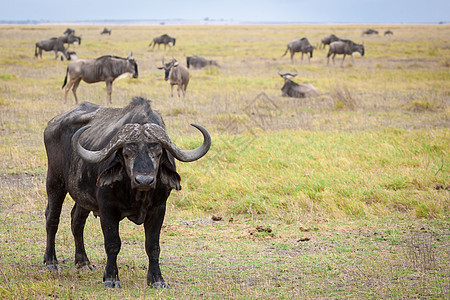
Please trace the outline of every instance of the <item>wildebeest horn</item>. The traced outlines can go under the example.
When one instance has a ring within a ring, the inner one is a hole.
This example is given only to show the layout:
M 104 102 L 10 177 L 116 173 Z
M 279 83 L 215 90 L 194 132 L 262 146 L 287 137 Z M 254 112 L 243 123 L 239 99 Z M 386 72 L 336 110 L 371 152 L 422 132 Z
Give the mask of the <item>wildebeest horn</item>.
M 157 140 L 161 144 L 163 148 L 167 150 L 178 160 L 185 162 L 191 162 L 199 159 L 207 153 L 210 148 L 211 144 L 211 137 L 207 130 L 201 126 L 196 124 L 190 124 L 202 132 L 204 139 L 203 144 L 197 148 L 193 150 L 183 150 L 176 146 L 174 142 L 169 138 L 166 132 L 163 128 L 156 124 L 149 123 L 144 125 L 144 133 L 147 138 L 152 138 Z
M 72 138 L 72 148 L 81 158 L 87 162 L 92 163 L 99 163 L 105 160 L 113 153 L 127 143 L 136 142 L 140 140 L 141 134 L 141 129 L 142 125 L 138 124 L 127 124 L 122 127 L 110 141 L 107 146 L 100 150 L 96 151 L 91 151 L 84 148 L 80 145 L 79 140 L 80 137 L 83 132 L 91 127 L 90 125 L 85 126 L 76 131 Z

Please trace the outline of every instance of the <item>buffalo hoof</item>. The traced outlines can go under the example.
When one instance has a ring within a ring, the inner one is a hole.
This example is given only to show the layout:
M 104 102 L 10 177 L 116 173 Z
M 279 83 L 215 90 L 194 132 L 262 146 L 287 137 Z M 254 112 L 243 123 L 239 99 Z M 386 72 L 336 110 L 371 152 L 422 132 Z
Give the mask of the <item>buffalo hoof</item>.
M 60 268 L 57 264 L 50 264 L 52 265 L 47 265 L 46 268 L 52 272 L 57 272 L 59 273 L 61 269 Z
M 153 284 L 152 282 L 152 287 L 158 289 L 164 288 L 166 289 L 170 289 L 169 283 L 168 285 L 166 282 L 154 282 Z
M 105 287 L 112 288 L 122 288 L 120 281 L 109 281 L 109 280 L 104 282 Z

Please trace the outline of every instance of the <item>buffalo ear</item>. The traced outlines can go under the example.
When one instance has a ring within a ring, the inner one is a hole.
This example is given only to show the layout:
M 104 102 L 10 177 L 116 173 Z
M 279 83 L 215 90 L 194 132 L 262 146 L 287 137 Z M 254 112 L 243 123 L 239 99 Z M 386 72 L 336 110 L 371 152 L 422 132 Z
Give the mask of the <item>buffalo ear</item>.
M 173 156 L 165 150 L 164 151 L 163 156 L 161 160 L 160 170 L 159 175 L 159 179 L 161 183 L 171 189 L 180 190 L 181 190 L 181 179 L 180 175 L 176 172 L 175 162 Z
M 116 163 L 109 168 L 102 172 L 97 179 L 97 183 L 95 184 L 99 187 L 102 187 L 111 186 L 114 182 L 119 181 L 123 179 L 123 168 L 121 164 L 120 163 Z

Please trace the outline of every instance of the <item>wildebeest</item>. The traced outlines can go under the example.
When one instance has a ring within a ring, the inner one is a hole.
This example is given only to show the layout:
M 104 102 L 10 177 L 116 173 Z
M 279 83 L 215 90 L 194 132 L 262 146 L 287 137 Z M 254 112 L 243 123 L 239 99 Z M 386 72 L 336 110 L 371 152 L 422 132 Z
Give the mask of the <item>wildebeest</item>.
M 71 44 L 75 44 L 73 43 L 77 42 L 79 46 L 81 43 L 81 36 L 77 36 L 73 34 L 66 34 L 62 36 L 61 35 L 62 42 L 68 44 L 68 47 Z
M 373 29 L 366 29 L 368 30 L 364 30 L 362 33 L 362 35 L 378 35 L 378 31 Z
M 219 67 L 219 64 L 214 60 L 209 60 L 199 56 L 189 56 L 187 57 L 186 58 L 187 68 L 199 69 L 203 68 L 207 66 L 211 66 L 211 65 Z
M 391 30 L 387 30 L 384 32 L 384 36 L 389 35 L 393 35 L 393 32 Z
M 42 54 L 43 50 L 46 51 L 54 51 L 56 60 L 58 57 L 58 52 L 61 52 L 64 58 L 68 60 L 70 60 L 70 55 L 67 50 L 64 46 L 63 38 L 61 37 L 53 37 L 53 38 L 46 40 L 42 40 L 36 43 L 35 46 L 35 57 L 39 57 L 42 58 Z
M 112 84 L 115 79 L 123 74 L 128 73 L 134 78 L 138 78 L 138 67 L 136 62 L 131 53 L 127 58 L 123 58 L 109 55 L 100 57 L 96 59 L 80 59 L 69 63 L 66 70 L 66 74 L 62 88 L 66 85 L 65 94 L 65 103 L 67 100 L 67 94 L 71 88 L 75 98 L 75 102 L 78 103 L 76 91 L 81 80 L 85 81 L 87 83 L 94 83 L 102 81 L 105 81 L 107 90 L 107 103 L 112 103 L 111 97 L 112 91 Z M 68 74 L 70 76 L 70 80 L 66 87 Z
M 351 55 L 353 61 L 354 61 L 353 54 L 355 52 L 359 52 L 363 57 L 364 55 L 364 45 L 362 44 L 357 44 L 349 40 L 340 40 L 342 41 L 337 41 L 330 44 L 329 53 L 328 51 L 327 58 L 327 66 L 329 63 L 329 59 L 332 54 L 332 59 L 334 64 L 334 59 L 337 53 L 338 54 L 344 54 L 343 59 L 341 63 L 341 67 L 343 65 L 345 58 L 346 55 Z
M 106 28 L 105 27 L 101 33 L 100 32 L 101 35 L 106 34 L 111 35 L 111 29 Z
M 183 94 L 183 99 L 185 98 L 187 86 L 189 82 L 189 73 L 188 69 L 181 65 L 179 63 L 176 59 L 172 59 L 169 63 L 165 63 L 163 58 L 162 63 L 162 67 L 158 67 L 158 69 L 163 69 L 165 72 L 165 81 L 169 81 L 171 88 L 171 97 L 173 97 L 173 89 L 174 85 L 178 85 L 177 86 L 178 97 L 180 97 L 180 89 Z
M 340 38 L 333 34 L 332 34 L 328 36 L 323 38 L 321 41 L 321 44 L 322 48 L 325 48 L 325 45 L 329 45 L 333 42 L 341 40 Z
M 66 35 L 75 34 L 75 30 L 71 28 L 67 28 L 64 32 L 63 34 L 65 35 L 68 34 Z
M 313 57 L 313 50 L 314 48 L 310 43 L 307 38 L 303 37 L 303 38 L 296 40 L 291 41 L 287 46 L 285 53 L 281 56 L 285 56 L 288 51 L 290 51 L 291 62 L 292 61 L 293 63 L 293 58 L 295 53 L 297 52 L 301 52 L 302 54 L 301 59 L 303 62 L 303 57 L 304 53 L 309 53 L 308 60 Z
M 158 49 L 160 48 L 160 44 L 164 44 L 164 49 L 166 49 L 167 44 L 170 48 L 172 46 L 170 45 L 171 43 L 173 47 L 174 45 L 175 47 L 176 39 L 166 34 L 163 34 L 163 35 L 156 37 L 153 40 L 149 45 L 149 47 L 153 45 L 152 51 L 157 43 L 158 45 Z
M 281 89 L 283 97 L 288 97 L 301 98 L 319 96 L 320 94 L 318 90 L 314 86 L 310 84 L 299 84 L 291 80 L 291 79 L 297 75 L 297 74 L 286 73 L 282 73 L 278 72 L 278 74 L 286 81 Z
M 45 214 L 46 218 L 47 244 L 44 256 L 44 262 L 49 270 L 59 270 L 55 249 L 55 240 L 62 207 L 67 192 L 75 202 L 71 215 L 71 227 L 75 242 L 75 266 L 93 268 L 84 248 L 84 229 L 86 220 L 91 211 L 100 218 L 107 258 L 103 279 L 104 285 L 113 288 L 120 288 L 121 284 L 118 273 L 117 257 L 121 247 L 119 232 L 119 222 L 126 217 L 137 225 L 144 224 L 145 236 L 145 247 L 149 262 L 147 277 L 147 284 L 157 288 L 169 288 L 161 273 L 159 262 L 160 250 L 159 239 L 166 208 L 166 202 L 172 189 L 181 190 L 180 177 L 176 170 L 175 159 L 185 162 L 196 161 L 208 152 L 212 140 L 206 129 L 196 124 L 191 124 L 203 134 L 203 144 L 194 150 L 182 150 L 168 137 L 163 120 L 159 113 L 151 109 L 149 101 L 142 98 L 134 98 L 130 104 L 123 108 L 109 108 L 86 102 L 52 119 L 44 131 L 44 141 L 48 159 L 48 169 L 46 183 L 48 202 Z

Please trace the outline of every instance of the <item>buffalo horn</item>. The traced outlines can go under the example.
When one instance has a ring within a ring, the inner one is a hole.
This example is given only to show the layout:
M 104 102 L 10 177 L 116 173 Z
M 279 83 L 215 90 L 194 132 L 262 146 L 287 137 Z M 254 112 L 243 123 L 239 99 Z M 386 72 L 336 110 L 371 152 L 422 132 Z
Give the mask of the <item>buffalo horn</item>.
M 136 142 L 138 141 L 140 136 L 141 130 L 141 125 L 137 124 L 127 124 L 122 127 L 117 133 L 110 141 L 107 146 L 100 150 L 96 151 L 91 151 L 84 148 L 80 145 L 79 140 L 80 137 L 83 132 L 91 127 L 90 125 L 85 126 L 76 131 L 72 138 L 72 148 L 81 158 L 87 162 L 92 163 L 99 163 L 105 160 L 113 153 L 127 143 Z
M 161 144 L 163 148 L 170 152 L 177 160 L 184 162 L 191 162 L 199 159 L 207 153 L 211 145 L 211 137 L 207 130 L 201 126 L 196 124 L 190 124 L 202 132 L 204 140 L 202 145 L 195 149 L 191 150 L 183 150 L 176 146 L 174 142 L 169 138 L 165 130 L 157 124 L 148 123 L 144 125 L 144 134 L 148 137 L 146 138 L 155 139 Z

